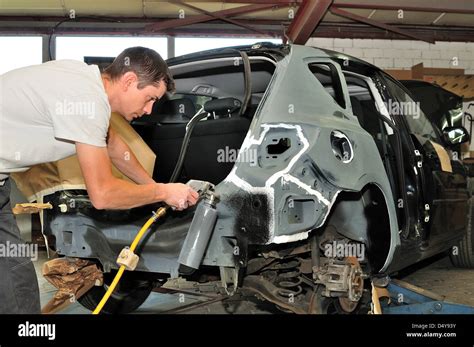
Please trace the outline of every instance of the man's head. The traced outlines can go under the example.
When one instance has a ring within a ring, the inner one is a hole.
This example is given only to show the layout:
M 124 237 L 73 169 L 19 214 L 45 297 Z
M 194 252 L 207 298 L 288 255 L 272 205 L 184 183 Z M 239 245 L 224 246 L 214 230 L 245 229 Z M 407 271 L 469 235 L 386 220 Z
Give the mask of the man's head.
M 103 75 L 106 81 L 105 88 L 108 95 L 112 110 L 118 112 L 129 121 L 140 116 L 150 113 L 154 102 L 162 97 L 165 93 L 174 91 L 174 82 L 170 72 L 166 63 L 158 53 L 154 50 L 142 47 L 132 47 L 124 50 L 120 55 L 116 57 L 113 63 L 104 70 Z

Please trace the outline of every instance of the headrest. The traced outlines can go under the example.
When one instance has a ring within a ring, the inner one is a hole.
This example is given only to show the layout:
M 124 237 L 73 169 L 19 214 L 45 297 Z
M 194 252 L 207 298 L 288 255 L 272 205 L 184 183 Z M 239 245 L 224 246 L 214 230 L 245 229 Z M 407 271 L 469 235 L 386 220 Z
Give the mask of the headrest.
M 230 97 L 226 97 L 228 98 L 224 98 L 211 100 L 205 103 L 204 108 L 205 111 L 217 115 L 226 115 L 231 114 L 237 110 L 241 108 L 242 104 L 240 100 Z

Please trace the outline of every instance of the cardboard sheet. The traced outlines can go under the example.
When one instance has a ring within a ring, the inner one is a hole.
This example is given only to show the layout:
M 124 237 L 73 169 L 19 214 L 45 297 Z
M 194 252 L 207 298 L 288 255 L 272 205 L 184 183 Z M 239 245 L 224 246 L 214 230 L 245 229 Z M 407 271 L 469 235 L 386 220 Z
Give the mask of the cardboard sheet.
M 436 152 L 440 161 L 441 165 L 442 171 L 449 172 L 453 173 L 452 168 L 450 156 L 444 147 L 434 142 L 430 141 Z
M 15 180 L 18 188 L 29 201 L 43 202 L 43 197 L 57 191 L 69 189 L 85 189 L 85 185 L 80 168 L 78 160 L 76 155 L 54 162 L 36 165 L 24 172 L 14 173 L 10 176 Z M 139 161 L 148 173 L 152 175 L 156 157 L 154 153 L 126 120 L 118 114 L 112 113 L 110 121 L 110 125 L 128 145 Z M 114 176 L 124 179 L 129 180 L 126 176 L 122 174 L 113 166 L 113 172 Z
M 103 284 L 103 275 L 101 271 L 94 262 L 89 260 L 73 258 L 56 258 L 43 264 L 42 273 L 45 279 L 58 289 L 52 298 L 42 309 L 42 314 L 50 314 L 55 313 L 65 308 L 78 299 L 94 286 Z

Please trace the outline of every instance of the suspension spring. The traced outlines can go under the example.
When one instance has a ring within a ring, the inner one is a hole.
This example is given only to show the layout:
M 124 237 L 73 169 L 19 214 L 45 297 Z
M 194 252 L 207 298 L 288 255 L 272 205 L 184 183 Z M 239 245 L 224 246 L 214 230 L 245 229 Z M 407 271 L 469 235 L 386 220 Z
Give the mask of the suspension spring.
M 278 265 L 279 270 L 277 275 L 276 284 L 278 288 L 279 286 L 278 293 L 279 295 L 286 298 L 293 298 L 302 293 L 302 289 L 301 284 L 302 283 L 301 274 L 299 267 L 301 263 L 298 259 L 292 259 Z

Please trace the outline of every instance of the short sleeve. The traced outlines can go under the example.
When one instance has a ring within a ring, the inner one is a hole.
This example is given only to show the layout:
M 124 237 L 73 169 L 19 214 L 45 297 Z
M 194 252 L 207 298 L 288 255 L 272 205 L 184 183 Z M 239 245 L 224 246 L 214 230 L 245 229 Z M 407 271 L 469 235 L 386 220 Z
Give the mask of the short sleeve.
M 54 135 L 56 139 L 83 143 L 100 147 L 106 147 L 106 139 L 109 125 L 111 109 L 108 103 L 99 96 L 91 94 L 81 95 L 82 96 L 69 97 L 63 100 L 57 100 L 51 110 L 51 115 L 54 131 Z

